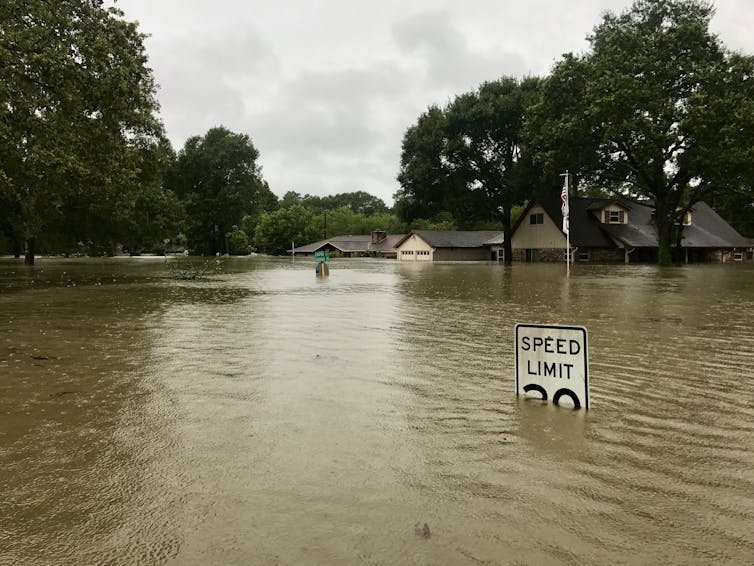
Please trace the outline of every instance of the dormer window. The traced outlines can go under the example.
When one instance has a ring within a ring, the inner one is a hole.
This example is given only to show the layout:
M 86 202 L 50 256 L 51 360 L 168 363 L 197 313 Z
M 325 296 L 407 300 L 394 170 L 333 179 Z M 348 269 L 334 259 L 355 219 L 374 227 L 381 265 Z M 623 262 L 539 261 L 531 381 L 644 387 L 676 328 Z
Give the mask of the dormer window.
M 542 225 L 544 222 L 544 213 L 535 213 L 530 215 L 530 224 L 533 225 Z
M 604 223 L 609 224 L 621 224 L 625 223 L 625 211 L 620 210 L 604 210 Z

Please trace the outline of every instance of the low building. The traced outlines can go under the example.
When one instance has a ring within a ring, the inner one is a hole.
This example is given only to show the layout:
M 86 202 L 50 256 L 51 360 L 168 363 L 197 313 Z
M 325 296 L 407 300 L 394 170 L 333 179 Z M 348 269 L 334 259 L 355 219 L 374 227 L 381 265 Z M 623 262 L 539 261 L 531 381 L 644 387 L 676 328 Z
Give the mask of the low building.
M 397 260 L 402 261 L 478 261 L 491 260 L 496 261 L 500 259 L 503 242 L 503 231 L 447 231 L 413 230 L 396 243 Z
M 653 218 L 653 208 L 646 202 L 596 198 L 572 198 L 569 203 L 570 243 L 574 262 L 616 263 L 653 262 L 657 260 L 658 240 Z M 682 246 L 685 262 L 740 261 L 751 259 L 752 254 L 748 242 L 704 202 L 699 202 L 684 216 Z M 562 217 L 559 199 L 545 203 L 533 202 L 524 211 L 513 228 L 512 243 L 514 261 L 566 261 L 566 235 L 562 228 Z
M 403 235 L 390 235 L 382 230 L 375 230 L 369 235 L 341 235 L 302 246 L 296 247 L 292 250 L 294 254 L 311 255 L 318 251 L 338 252 L 344 257 L 361 257 L 378 256 L 392 258 L 396 257 L 395 244 L 405 236 Z

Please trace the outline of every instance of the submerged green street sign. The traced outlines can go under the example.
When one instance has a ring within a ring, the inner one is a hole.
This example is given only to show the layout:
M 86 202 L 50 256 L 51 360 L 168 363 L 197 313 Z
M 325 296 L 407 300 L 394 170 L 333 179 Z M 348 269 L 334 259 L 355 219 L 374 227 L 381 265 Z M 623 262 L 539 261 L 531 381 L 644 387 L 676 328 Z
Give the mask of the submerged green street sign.
M 325 250 L 319 250 L 314 253 L 315 260 L 327 262 L 330 258 L 329 251 Z

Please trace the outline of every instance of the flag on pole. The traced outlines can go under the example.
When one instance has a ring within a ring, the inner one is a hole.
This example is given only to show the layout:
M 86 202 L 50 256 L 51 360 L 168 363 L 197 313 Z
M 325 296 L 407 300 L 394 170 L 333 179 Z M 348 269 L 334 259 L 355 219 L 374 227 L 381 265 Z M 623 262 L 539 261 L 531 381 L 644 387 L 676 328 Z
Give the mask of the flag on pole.
M 561 192 L 561 210 L 563 217 L 563 232 L 568 235 L 569 231 L 569 209 L 568 186 L 568 177 L 566 176 L 565 182 L 563 188 Z

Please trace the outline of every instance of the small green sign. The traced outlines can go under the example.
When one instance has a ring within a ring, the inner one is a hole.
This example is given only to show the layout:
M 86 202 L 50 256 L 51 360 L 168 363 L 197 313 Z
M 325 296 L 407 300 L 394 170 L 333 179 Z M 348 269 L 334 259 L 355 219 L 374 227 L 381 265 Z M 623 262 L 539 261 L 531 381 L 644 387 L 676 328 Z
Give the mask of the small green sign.
M 330 258 L 329 253 L 327 250 L 318 250 L 320 251 L 315 251 L 314 256 L 317 261 L 323 261 L 327 262 Z

